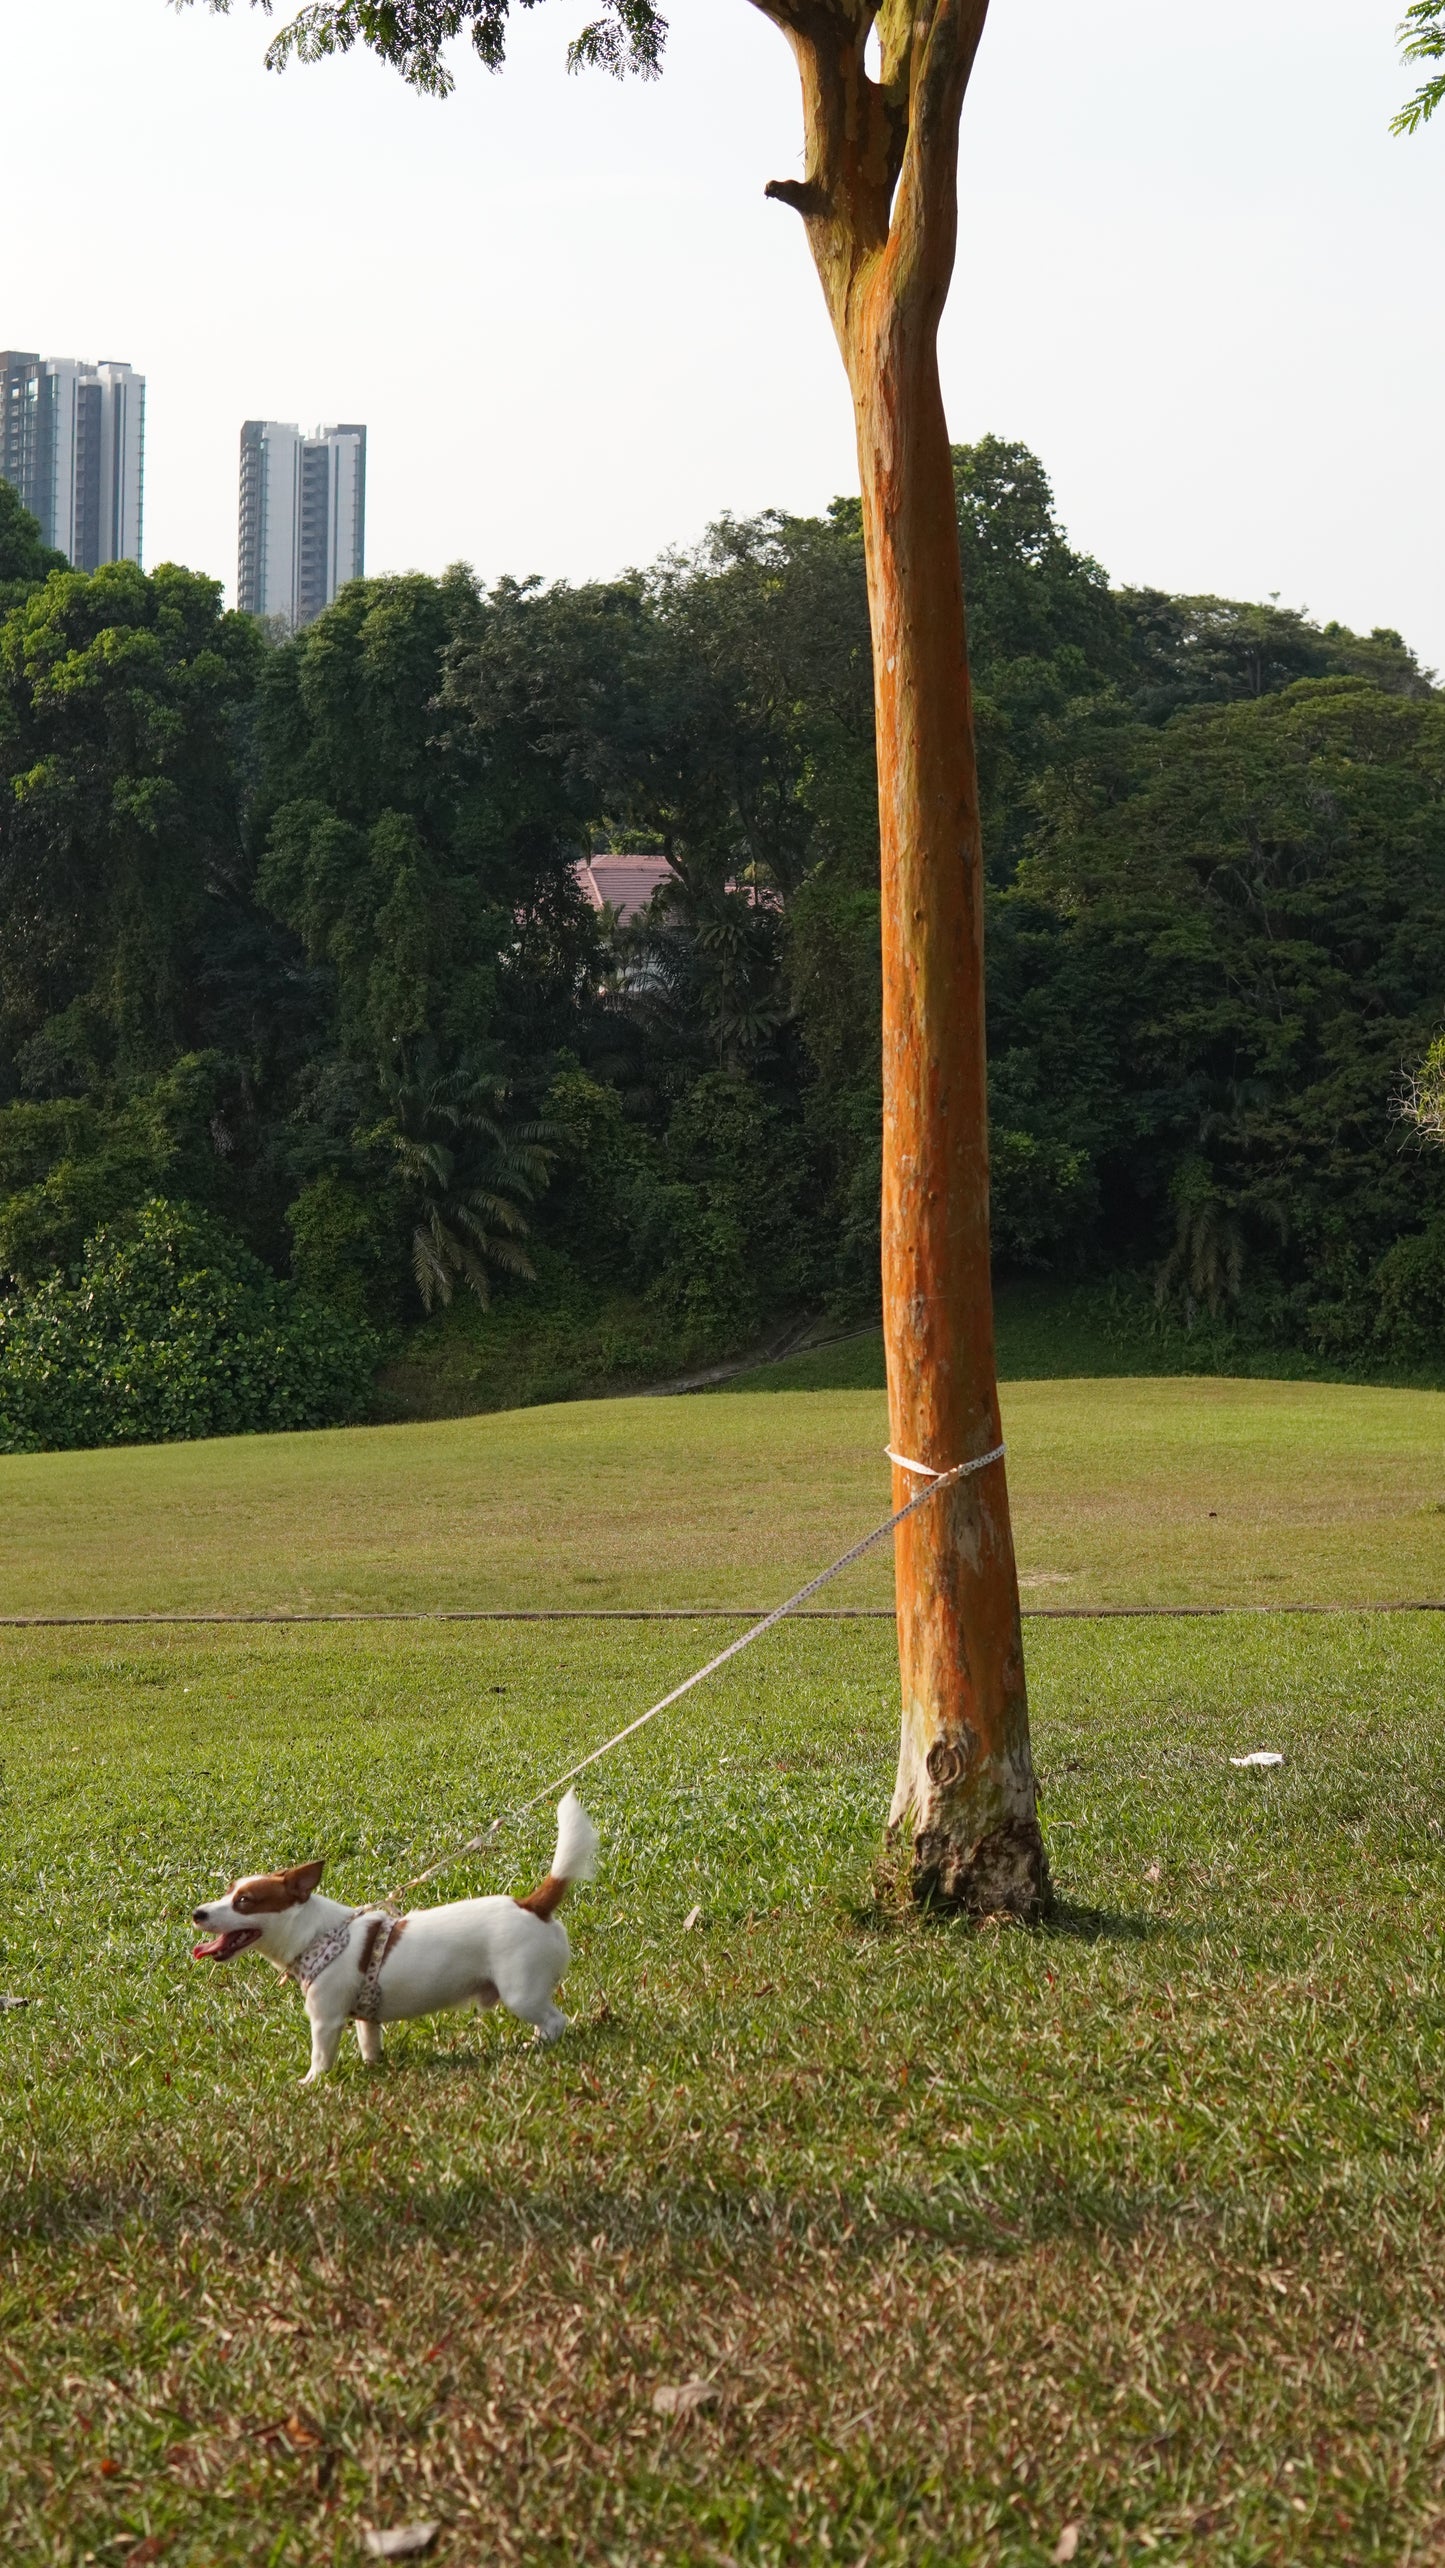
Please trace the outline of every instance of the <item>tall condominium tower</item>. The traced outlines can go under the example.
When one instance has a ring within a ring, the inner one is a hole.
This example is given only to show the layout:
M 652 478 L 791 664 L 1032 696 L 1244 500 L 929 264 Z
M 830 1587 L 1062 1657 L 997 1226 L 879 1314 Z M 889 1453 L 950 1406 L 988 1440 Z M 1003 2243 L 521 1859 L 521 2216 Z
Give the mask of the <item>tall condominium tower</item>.
M 307 624 L 331 602 L 341 585 L 364 574 L 366 427 L 351 423 L 323 426 L 306 438 L 293 423 L 247 421 L 241 431 L 238 607 L 244 612 L 282 619 L 294 628 Z
M 77 569 L 91 571 L 114 559 L 141 560 L 143 497 L 145 382 L 127 364 L 38 357 L 30 352 L 0 351 L 0 477 L 14 485 L 25 507 L 38 519 L 44 542 L 64 552 Z

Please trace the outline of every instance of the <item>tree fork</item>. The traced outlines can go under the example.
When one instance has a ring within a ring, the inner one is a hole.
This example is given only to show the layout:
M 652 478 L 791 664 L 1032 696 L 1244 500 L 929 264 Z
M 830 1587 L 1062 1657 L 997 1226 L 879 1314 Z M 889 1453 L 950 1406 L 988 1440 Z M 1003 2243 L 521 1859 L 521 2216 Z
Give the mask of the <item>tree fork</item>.
M 853 392 L 873 647 L 882 871 L 883 1023 L 883 1293 L 891 1439 L 895 1454 L 941 1472 L 1000 1443 L 990 1264 L 981 830 L 952 466 L 937 361 L 937 329 L 954 264 L 958 120 L 988 0 L 892 0 L 876 13 L 866 0 L 757 0 L 790 38 L 803 80 L 807 176 L 767 190 L 802 214 Z M 914 1892 L 977 1912 L 1037 1916 L 1049 1900 L 1048 1866 L 1037 1820 L 1016 1572 L 1003 1462 L 961 1480 L 899 1529 L 897 1557 L 902 1729 L 890 1827 L 910 1826 Z M 877 81 L 865 71 L 864 48 L 876 22 L 881 54 Z M 895 1462 L 895 1507 L 921 1484 Z

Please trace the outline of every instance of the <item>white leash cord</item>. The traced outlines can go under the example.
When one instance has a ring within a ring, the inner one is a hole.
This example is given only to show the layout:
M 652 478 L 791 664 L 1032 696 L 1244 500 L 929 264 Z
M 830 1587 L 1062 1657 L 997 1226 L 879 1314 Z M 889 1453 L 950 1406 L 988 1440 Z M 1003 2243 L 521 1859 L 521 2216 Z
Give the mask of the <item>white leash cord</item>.
M 945 1488 L 1002 1460 L 1007 1448 L 1001 1443 L 982 1456 L 939 1473 L 887 1450 L 889 1459 L 905 1471 L 927 1476 L 927 1484 L 882 1524 L 651 1707 L 523 1803 L 500 1815 L 486 1828 L 386 1896 L 398 1902 L 405 1893 L 429 1881 L 467 1855 L 488 1848 L 505 1826 L 527 1815 L 751 1645 L 895 1531 L 906 1518 Z

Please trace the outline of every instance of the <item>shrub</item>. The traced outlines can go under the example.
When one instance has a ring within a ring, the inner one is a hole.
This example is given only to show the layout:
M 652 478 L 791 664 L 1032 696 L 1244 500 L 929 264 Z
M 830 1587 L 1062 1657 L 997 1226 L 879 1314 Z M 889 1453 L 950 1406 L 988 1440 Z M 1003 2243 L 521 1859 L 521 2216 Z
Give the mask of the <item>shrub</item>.
M 103 1230 L 87 1243 L 77 1283 L 56 1274 L 0 1306 L 0 1451 L 14 1452 L 175 1440 L 331 1425 L 357 1417 L 367 1404 L 379 1348 L 373 1332 L 278 1280 L 218 1222 L 192 1207 L 157 1198 L 126 1224 Z
M 674 1107 L 664 1144 L 664 1174 L 641 1209 L 640 1232 L 652 1266 L 648 1295 L 700 1346 L 723 1348 L 744 1343 L 773 1312 L 801 1304 L 817 1291 L 819 1266 L 809 1195 L 810 1168 L 804 1135 L 742 1072 L 715 1071 L 698 1078 Z
M 401 1301 L 405 1265 L 394 1221 L 388 1222 L 388 1210 L 375 1187 L 368 1193 L 347 1179 L 329 1171 L 312 1180 L 287 1208 L 286 1221 L 292 1237 L 292 1274 L 303 1298 L 324 1304 L 358 1322 Z
M 113 1112 L 77 1097 L 15 1103 L 0 1112 L 0 1276 L 24 1287 L 58 1268 L 71 1266 L 80 1259 L 86 1237 L 155 1190 L 176 1150 L 162 1117 L 143 1102 Z
M 78 1268 L 87 1239 L 161 1193 L 216 1210 L 215 1196 L 226 1187 L 234 1102 L 245 1081 L 236 1064 L 213 1052 L 181 1055 L 159 1074 L 132 1082 L 127 1091 L 106 1100 L 70 1093 L 20 1099 L 0 1109 L 0 1287 L 34 1285 L 58 1269 Z
M 774 1314 L 817 1297 L 822 1269 L 812 1195 L 814 1174 L 805 1134 L 744 1070 L 716 1070 L 699 1075 L 677 1098 L 662 1136 L 647 1134 L 628 1121 L 617 1093 L 574 1068 L 555 1078 L 545 1110 L 561 1134 L 556 1185 L 548 1216 L 552 1240 L 580 1272 L 608 1292 L 643 1294 L 682 1360 L 740 1346 Z
M 1414 1363 L 1437 1366 L 1445 1359 L 1445 1223 L 1437 1222 L 1423 1232 L 1397 1241 L 1376 1267 L 1372 1280 L 1376 1309 L 1374 1336 L 1386 1354 Z
M 1026 1131 L 1002 1130 L 991 1135 L 991 1222 L 993 1253 L 1000 1265 L 1043 1268 L 1055 1263 L 1081 1263 L 1080 1247 L 1090 1234 L 1097 1211 L 1097 1189 L 1087 1154 L 1060 1142 L 1040 1139 Z
M 640 1208 L 650 1193 L 657 1151 L 649 1136 L 627 1118 L 618 1090 L 569 1063 L 556 1074 L 544 1100 L 543 1115 L 559 1136 L 546 1214 L 546 1233 L 579 1272 L 614 1289 L 644 1282 L 645 1264 L 639 1243 Z

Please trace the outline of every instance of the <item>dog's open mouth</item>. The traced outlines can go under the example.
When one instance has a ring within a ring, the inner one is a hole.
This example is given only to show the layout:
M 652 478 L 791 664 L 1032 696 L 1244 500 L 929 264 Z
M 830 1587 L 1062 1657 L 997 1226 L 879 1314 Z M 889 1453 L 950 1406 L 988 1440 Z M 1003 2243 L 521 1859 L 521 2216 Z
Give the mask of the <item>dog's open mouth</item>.
M 263 1928 L 242 1927 L 225 1931 L 193 1947 L 193 1958 L 226 1961 L 261 1940 Z

